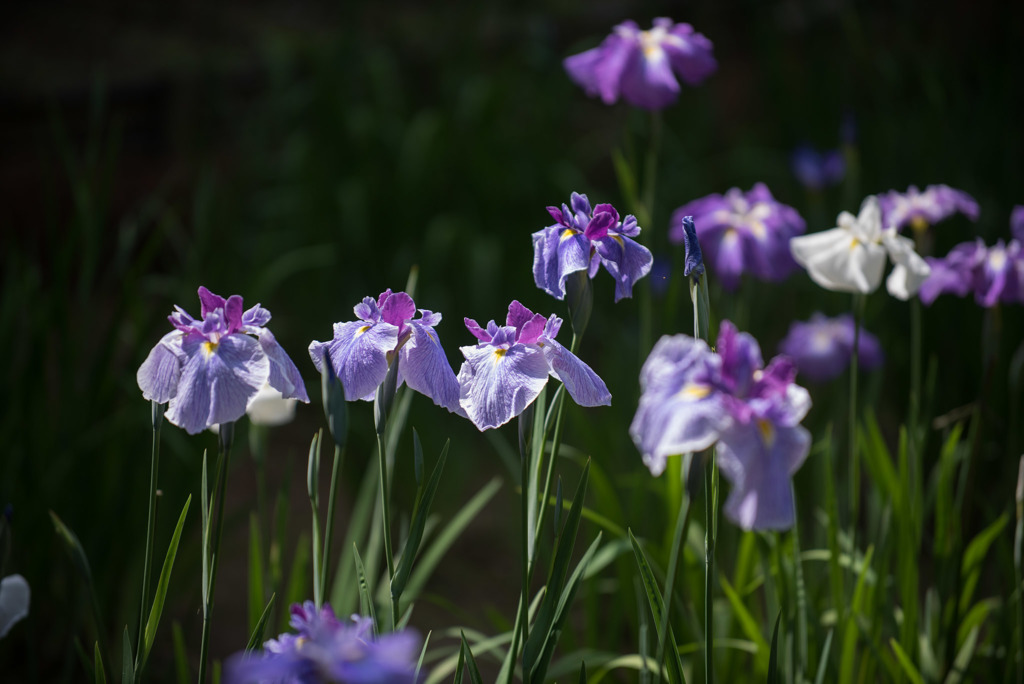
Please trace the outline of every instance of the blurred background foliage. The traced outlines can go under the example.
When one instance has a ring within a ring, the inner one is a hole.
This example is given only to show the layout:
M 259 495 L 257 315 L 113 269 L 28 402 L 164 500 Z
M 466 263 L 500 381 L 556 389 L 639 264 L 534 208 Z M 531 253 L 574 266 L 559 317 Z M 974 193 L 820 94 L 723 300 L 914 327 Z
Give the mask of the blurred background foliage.
M 597 44 L 618 21 L 666 16 L 689 22 L 714 41 L 719 71 L 663 113 L 655 212 L 641 239 L 657 254 L 668 256 L 667 223 L 671 209 L 693 198 L 762 181 L 805 216 L 810 231 L 831 227 L 839 209 L 855 210 L 865 194 L 942 182 L 970 192 L 982 206 L 976 226 L 959 216 L 934 228 L 934 255 L 978 234 L 989 243 L 1008 238 L 1009 209 L 1024 200 L 1024 129 L 1019 125 L 1024 7 L 1015 3 L 801 1 L 674 3 L 579 2 L 343 3 L 303 0 L 296 2 L 46 2 L 9 7 L 0 30 L 0 223 L 3 227 L 0 357 L 6 366 L 0 425 L 0 502 L 13 504 L 14 545 L 6 571 L 25 574 L 34 590 L 30 618 L 0 643 L 6 681 L 74 680 L 80 676 L 73 635 L 87 647 L 95 635 L 83 589 L 52 531 L 48 509 L 77 531 L 92 562 L 109 641 L 136 618 L 149 452 L 149 408 L 136 387 L 135 371 L 164 331 L 174 303 L 198 314 L 197 286 L 261 303 L 275 314 L 270 327 L 305 375 L 313 396 L 319 383 L 305 349 L 312 339 L 325 339 L 363 296 L 403 287 L 411 267 L 419 266 L 416 304 L 445 314 L 439 333 L 457 370 L 460 345 L 472 343 L 460 319 L 501 319 L 513 297 L 543 313 L 566 311 L 532 284 L 530 234 L 550 222 L 544 207 L 566 201 L 574 189 L 627 210 L 610 158 L 616 148 L 639 168 L 651 128 L 645 113 L 589 99 L 564 76 L 562 58 Z M 971 410 L 985 383 L 981 345 L 998 350 L 986 404 L 972 506 L 980 522 L 1012 508 L 1012 485 L 1021 446 L 1020 363 L 1011 363 L 1024 332 L 1019 306 L 988 314 L 970 301 L 946 296 L 925 311 L 926 364 L 934 383 L 924 406 L 932 417 Z M 625 431 L 635 409 L 642 349 L 637 298 L 612 305 L 613 283 L 602 273 L 595 281 L 595 312 L 580 355 L 606 379 L 615 399 L 612 409 L 570 409 L 568 443 L 591 455 L 607 479 L 601 511 L 615 522 L 654 539 L 668 537 L 673 513 L 647 494 L 653 485 Z M 513 476 L 501 494 L 441 566 L 428 591 L 439 597 L 412 620 L 424 630 L 461 623 L 487 630 L 495 613 L 511 617 L 517 592 Z M 755 333 L 769 357 L 793 319 L 848 310 L 850 298 L 818 289 L 800 272 L 780 286 L 746 281 L 734 296 L 712 287 L 713 310 Z M 410 418 L 430 454 L 453 438 L 441 498 L 453 509 L 503 466 L 492 441 L 417 395 Z M 905 412 L 910 328 L 905 304 L 878 293 L 869 300 L 866 327 L 881 337 L 889 362 L 865 381 L 864 397 L 891 441 Z M 227 506 L 238 514 L 226 541 L 213 656 L 237 651 L 247 638 L 243 592 L 230 591 L 245 575 L 245 514 L 256 497 L 245 444 L 236 450 Z M 212 434 L 191 438 L 171 426 L 164 430 L 158 556 L 186 496 L 198 491 L 201 451 L 216 449 Z M 309 512 L 301 493 L 307 440 L 323 422 L 316 397 L 292 425 L 272 431 L 269 445 L 271 481 L 293 483 L 291 526 L 306 530 Z M 819 195 L 806 192 L 790 173 L 789 154 L 801 142 L 837 148 L 843 123 L 855 129 L 844 183 Z M 195 649 L 199 624 L 198 513 L 189 522 L 169 608 Z M 354 406 L 345 487 L 351 493 L 374 450 L 370 405 Z M 808 422 L 817 437 L 845 409 L 846 383 L 811 387 L 815 405 Z M 655 295 L 653 335 L 689 330 L 689 302 Z M 408 488 L 411 446 L 402 444 L 396 478 L 398 511 L 409 511 Z M 581 635 L 612 649 L 631 632 L 624 627 Z M 993 581 L 1009 582 L 1010 540 L 1006 536 Z M 172 658 L 167 626 L 150 675 Z M 591 596 L 589 610 L 616 612 L 621 626 L 636 609 L 600 606 Z M 719 551 L 727 568 L 730 532 L 723 532 Z M 796 486 L 814 487 L 811 461 Z M 927 443 L 926 462 L 938 452 L 939 436 Z M 510 427 L 497 438 L 515 444 Z

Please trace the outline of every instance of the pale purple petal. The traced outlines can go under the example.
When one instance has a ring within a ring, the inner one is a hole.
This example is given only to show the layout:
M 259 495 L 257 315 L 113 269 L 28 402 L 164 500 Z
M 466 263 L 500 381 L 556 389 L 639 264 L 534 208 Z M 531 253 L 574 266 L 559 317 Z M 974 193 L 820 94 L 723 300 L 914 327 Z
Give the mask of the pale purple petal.
M 263 329 L 258 336 L 260 344 L 270 363 L 269 383 L 274 389 L 278 390 L 285 399 L 296 399 L 309 404 L 309 398 L 300 373 L 294 363 L 276 340 L 273 334 L 269 330 Z
M 733 485 L 724 508 L 727 516 L 745 530 L 783 530 L 792 527 L 795 520 L 791 478 L 807 456 L 811 441 L 810 433 L 802 427 L 779 427 L 767 421 L 756 419 L 747 424 L 735 423 L 721 434 L 717 449 L 717 462 L 722 474 Z
M 663 48 L 659 47 L 651 50 L 650 57 L 638 49 L 630 54 L 624 69 L 620 86 L 623 97 L 633 105 L 647 109 L 660 109 L 672 104 L 678 96 L 680 86 L 672 71 L 672 65 Z
M 482 327 L 473 319 L 466 317 L 464 319 L 464 323 L 470 333 L 483 342 L 490 342 L 493 337 L 493 332 L 490 331 L 491 326 L 494 325 L 494 320 L 490 321 L 487 330 Z
M 197 434 L 213 425 L 232 422 L 244 415 L 249 402 L 269 379 L 270 363 L 258 342 L 247 335 L 227 335 L 216 344 L 191 337 L 185 339 L 183 349 L 189 358 L 183 367 L 176 396 L 170 400 L 166 414 L 169 421 L 192 434 Z
M 417 320 L 409 322 L 412 334 L 400 351 L 399 382 L 404 381 L 409 387 L 433 400 L 435 404 L 455 413 L 464 415 L 459 403 L 460 395 L 459 384 L 433 328 Z
M 1024 244 L 1024 205 L 1018 205 L 1013 208 L 1011 214 L 1010 223 L 1011 235 L 1019 242 Z
M 254 327 L 264 327 L 271 319 L 271 313 L 266 309 L 257 304 L 243 313 L 242 318 L 242 325 Z
M 516 345 L 507 350 L 489 345 L 460 347 L 466 359 L 461 368 L 458 378 L 460 389 L 460 404 L 472 422 L 482 431 L 503 425 L 522 412 L 539 394 L 547 382 L 549 366 L 541 349 L 532 346 Z
M 715 350 L 722 360 L 722 380 L 731 393 L 742 396 L 746 394 L 753 381 L 754 372 L 763 367 L 763 360 L 758 342 L 749 333 L 739 332 L 729 320 L 722 320 Z
M 607 237 L 597 242 L 597 246 L 602 262 L 615 281 L 615 301 L 619 302 L 623 298 L 631 297 L 633 286 L 638 280 L 649 273 L 653 262 L 653 256 L 649 250 L 630 238 L 611 233 Z
M 552 375 L 560 380 L 575 402 L 581 406 L 611 405 L 611 395 L 603 380 L 586 364 L 568 350 L 553 339 L 544 338 L 541 345 L 545 357 L 550 366 Z
M 159 403 L 166 403 L 175 396 L 185 355 L 180 346 L 184 335 L 179 329 L 165 335 L 150 352 L 146 359 L 137 371 L 137 382 L 145 399 Z
M 385 378 L 388 367 L 386 354 L 397 346 L 398 328 L 391 324 L 381 321 L 373 325 L 368 325 L 355 321 L 334 325 L 334 340 L 326 345 L 335 373 L 344 387 L 346 400 L 351 401 L 359 399 L 372 400 L 376 389 Z M 310 356 L 317 368 L 324 344 L 314 341 L 310 346 Z

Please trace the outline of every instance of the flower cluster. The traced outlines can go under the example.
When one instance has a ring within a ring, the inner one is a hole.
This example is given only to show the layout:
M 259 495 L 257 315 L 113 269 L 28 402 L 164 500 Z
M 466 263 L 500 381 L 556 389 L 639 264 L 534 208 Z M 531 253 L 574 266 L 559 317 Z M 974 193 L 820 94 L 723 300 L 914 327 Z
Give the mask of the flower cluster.
M 854 350 L 855 324 L 852 315 L 846 314 L 833 318 L 829 318 L 820 313 L 815 313 L 810 320 L 793 322 L 787 335 L 780 344 L 779 351 L 792 358 L 800 374 L 812 381 L 821 382 L 837 378 L 849 365 Z M 878 338 L 862 328 L 857 335 L 857 355 L 861 370 L 872 370 L 882 365 L 884 357 Z
M 676 209 L 672 216 L 669 237 L 676 245 L 685 241 L 682 217 L 692 216 L 700 242 L 707 259 L 725 288 L 731 290 L 738 286 L 741 274 L 748 272 L 761 280 L 778 281 L 787 277 L 798 267 L 789 250 L 789 239 L 805 232 L 806 224 L 795 209 L 776 201 L 767 187 L 761 182 L 745 193 L 738 188 L 732 188 L 725 195 L 713 194 L 690 202 Z
M 535 314 L 516 300 L 509 305 L 505 326 L 499 326 L 491 319 L 485 329 L 472 319 L 465 318 L 466 327 L 479 341 L 477 345 L 460 347 L 465 359 L 458 376 L 461 407 L 480 431 L 501 426 L 520 413 L 540 394 L 550 375 L 560 380 L 575 402 L 582 406 L 610 405 L 611 396 L 605 384 L 593 370 L 555 340 L 562 323 L 560 317 Z
M 633 284 L 651 270 L 653 258 L 649 250 L 633 240 L 641 231 L 634 216 L 628 215 L 621 222 L 618 213 L 611 204 L 599 204 L 592 208 L 587 196 L 573 192 L 569 206 L 547 208 L 556 223 L 533 234 L 534 258 L 533 270 L 535 282 L 538 287 L 558 299 L 563 299 L 566 294 L 566 279 L 573 273 L 585 270 L 592 279 L 602 264 L 616 281 L 615 301 L 631 296 Z
M 980 238 L 957 245 L 943 259 L 927 258 L 932 274 L 921 286 L 920 298 L 926 304 L 931 304 L 940 294 L 951 293 L 962 297 L 972 291 L 979 306 L 991 307 L 999 303 L 1024 303 L 1024 206 L 1017 206 L 1011 216 L 1011 230 L 1013 237 L 1007 244 L 1001 240 L 988 248 Z
M 315 684 L 326 682 L 358 682 L 362 684 L 403 684 L 416 682 L 416 662 L 419 652 L 419 638 L 414 632 L 404 631 L 373 637 L 371 619 L 353 615 L 349 623 L 337 619 L 329 604 L 317 611 L 312 601 L 292 605 L 290 624 L 296 633 L 287 633 L 266 642 L 262 652 L 255 654 L 236 654 L 226 663 L 225 680 L 230 684 L 268 683 Z
M 959 212 L 965 215 L 972 221 L 976 221 L 979 213 L 978 203 L 967 193 L 942 184 L 927 186 L 923 192 L 912 184 L 904 194 L 894 190 L 879 196 L 885 225 L 899 229 L 908 226 L 919 232 Z
M 606 104 L 614 104 L 621 96 L 631 104 L 648 109 L 661 109 L 675 102 L 681 90 L 677 76 L 690 85 L 698 85 L 717 68 L 711 41 L 685 23 L 674 23 L 671 19 L 659 18 L 654 20 L 651 30 L 642 31 L 634 21 L 623 22 L 597 47 L 565 59 L 564 66 L 571 79 L 584 89 L 589 96 L 600 96 Z
M 759 345 L 751 335 L 738 332 L 730 322 L 722 321 L 715 353 L 701 340 L 682 335 L 661 338 L 641 369 L 641 400 L 629 432 L 653 475 L 661 474 L 669 456 L 706 449 L 717 443 L 718 466 L 733 486 L 724 508 L 728 517 L 745 529 L 785 529 L 793 525 L 795 515 L 790 480 L 807 456 L 811 440 L 809 432 L 799 424 L 812 405 L 807 390 L 794 384 L 796 369 L 788 357 L 776 357 L 764 368 Z
M 915 295 L 930 271 L 928 264 L 915 252 L 913 241 L 898 234 L 893 226 L 883 227 L 880 205 L 876 196 L 869 196 L 864 200 L 858 217 L 844 211 L 838 216 L 836 228 L 794 238 L 790 242 L 790 249 L 797 262 L 806 269 L 813 280 L 826 289 L 843 292 L 872 293 L 880 284 L 885 265 L 887 253 L 895 265 L 887 280 L 887 290 L 895 297 L 906 300 Z
M 347 401 L 372 400 L 377 387 L 384 381 L 391 363 L 398 362 L 398 387 L 404 382 L 416 391 L 432 399 L 434 403 L 456 413 L 460 413 L 458 384 L 434 328 L 442 319 L 441 314 L 421 309 L 419 318 L 414 320 L 416 309 L 413 299 L 406 293 L 386 290 L 375 300 L 369 296 L 353 308 L 358 320 L 334 324 L 334 339 L 327 342 L 313 341 L 309 347 L 309 354 L 317 369 L 321 370 L 324 352 L 329 356 L 335 373 L 343 385 Z
M 217 424 L 233 422 L 241 417 L 266 383 L 286 397 L 309 403 L 308 397 L 299 371 L 265 325 L 272 319 L 270 312 L 258 305 L 243 311 L 243 298 L 235 295 L 225 299 L 200 286 L 201 318 L 195 319 L 179 307 L 168 317 L 175 330 L 165 335 L 151 351 L 137 373 L 137 381 L 145 399 L 168 404 L 166 418 L 192 435 Z
M 842 152 L 837 149 L 819 151 L 808 144 L 802 144 L 793 151 L 790 159 L 792 172 L 806 189 L 817 191 L 838 184 L 845 177 L 846 165 Z

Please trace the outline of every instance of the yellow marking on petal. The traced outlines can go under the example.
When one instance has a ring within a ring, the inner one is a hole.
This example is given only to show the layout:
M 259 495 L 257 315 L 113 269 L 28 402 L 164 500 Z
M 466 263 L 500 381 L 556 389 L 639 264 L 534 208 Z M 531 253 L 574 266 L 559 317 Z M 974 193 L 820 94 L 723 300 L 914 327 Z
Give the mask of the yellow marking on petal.
M 624 248 L 624 240 L 620 235 L 616 234 L 609 234 L 619 245 L 619 246 Z
M 208 357 L 215 353 L 219 343 L 208 341 L 202 343 L 201 348 L 203 352 L 205 357 L 209 358 Z
M 763 370 L 758 369 L 753 372 L 753 378 L 755 382 L 760 381 L 763 377 Z
M 853 238 L 851 241 L 849 248 L 851 252 L 861 245 L 860 241 L 856 238 Z
M 559 239 L 563 241 L 572 237 L 578 232 L 570 228 L 566 228 Z
M 295 644 L 296 650 L 301 650 L 307 641 L 306 637 L 301 636 L 296 639 Z
M 994 270 L 1002 270 L 1006 263 L 1007 258 L 1004 250 L 994 249 L 988 253 L 988 262 L 990 267 Z
M 910 224 L 913 229 L 918 232 L 922 232 L 928 228 L 929 224 L 926 218 L 920 215 L 915 215 L 910 219 Z
M 494 362 L 496 363 L 500 361 L 506 354 L 507 350 L 499 348 L 494 351 Z
M 735 243 L 739 238 L 737 231 L 732 228 L 728 228 L 725 232 L 723 236 L 723 242 Z
M 355 336 L 357 337 L 363 334 L 370 329 L 370 326 L 361 326 L 357 331 Z
M 763 222 L 759 220 L 755 219 L 748 224 L 751 232 L 757 239 L 762 240 L 767 236 L 767 231 Z
M 770 447 L 774 441 L 775 437 L 775 430 L 773 426 L 769 421 L 762 419 L 758 419 L 756 424 L 761 435 L 762 440 L 765 444 L 765 445 Z
M 694 383 L 688 383 L 682 388 L 678 394 L 681 398 L 695 401 L 703 398 L 709 395 L 711 391 L 711 387 L 707 385 L 703 385 Z

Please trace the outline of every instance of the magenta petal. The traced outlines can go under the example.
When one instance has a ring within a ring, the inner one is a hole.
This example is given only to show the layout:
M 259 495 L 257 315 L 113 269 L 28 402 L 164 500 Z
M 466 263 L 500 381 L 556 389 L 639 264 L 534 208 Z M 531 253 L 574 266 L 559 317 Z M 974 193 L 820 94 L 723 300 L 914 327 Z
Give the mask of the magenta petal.
M 226 300 L 225 309 L 225 315 L 229 333 L 235 332 L 241 329 L 243 325 L 243 300 L 241 296 L 237 295 L 232 295 Z
M 603 212 L 599 213 L 595 213 L 594 218 L 590 220 L 584 233 L 585 237 L 590 240 L 597 240 L 605 237 L 610 229 L 614 228 L 618 222 L 617 215 L 610 212 Z
M 483 342 L 490 342 L 493 336 L 493 335 L 483 328 L 473 319 L 466 317 L 464 319 L 464 323 L 470 333 Z
M 406 322 L 414 316 L 416 312 L 416 308 L 413 300 L 406 292 L 398 292 L 386 297 L 382 294 L 381 296 L 384 301 L 380 306 L 381 312 L 381 319 L 397 327 L 401 330 Z
M 198 290 L 198 295 L 201 302 L 201 318 L 206 318 L 207 314 L 214 311 L 219 308 L 224 309 L 226 302 L 224 298 L 217 295 L 208 290 L 205 286 L 200 286 Z

